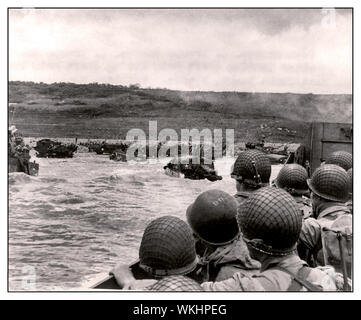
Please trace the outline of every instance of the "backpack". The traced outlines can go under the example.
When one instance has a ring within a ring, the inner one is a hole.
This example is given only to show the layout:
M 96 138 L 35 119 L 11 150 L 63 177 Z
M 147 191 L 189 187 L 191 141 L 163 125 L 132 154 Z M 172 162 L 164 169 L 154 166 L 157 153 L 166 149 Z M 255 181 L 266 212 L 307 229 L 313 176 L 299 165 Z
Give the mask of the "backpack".
M 336 271 L 343 274 L 344 281 L 344 285 L 343 289 L 350 292 L 350 288 L 348 284 L 348 278 L 352 278 L 352 249 L 353 245 L 352 234 L 352 214 L 344 214 L 335 219 L 331 224 L 321 229 L 322 248 L 325 265 L 330 265 L 334 267 Z

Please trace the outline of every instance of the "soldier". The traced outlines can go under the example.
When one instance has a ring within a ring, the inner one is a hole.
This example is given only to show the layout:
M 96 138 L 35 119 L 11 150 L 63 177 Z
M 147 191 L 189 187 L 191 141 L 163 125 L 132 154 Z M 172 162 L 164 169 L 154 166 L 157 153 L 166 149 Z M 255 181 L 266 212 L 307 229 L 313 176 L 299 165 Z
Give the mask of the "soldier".
M 316 169 L 311 178 L 307 180 L 308 185 L 311 190 L 312 214 L 313 217 L 306 219 L 303 224 L 298 246 L 298 251 L 301 258 L 307 260 L 311 263 L 312 258 L 315 264 L 319 265 L 323 265 L 323 260 L 321 234 L 321 230 L 325 227 L 329 228 L 332 224 L 334 220 L 343 215 L 347 215 L 351 213 L 349 209 L 345 204 L 349 196 L 350 179 L 346 171 L 337 165 L 329 164 L 325 164 Z
M 139 251 L 139 262 L 131 268 L 127 265 L 121 264 L 117 266 L 110 272 L 115 278 L 120 288 L 127 289 L 143 289 L 149 285 L 153 285 L 156 280 L 167 276 L 180 275 L 195 276 L 193 272 L 197 265 L 197 258 L 195 250 L 195 242 L 190 227 L 182 220 L 173 216 L 163 216 L 150 222 L 144 231 Z M 144 280 L 136 280 L 137 277 Z
M 235 196 L 240 205 L 244 201 L 254 192 L 258 189 L 262 187 L 269 186 L 269 181 L 271 173 L 271 165 L 270 161 L 266 155 L 262 152 L 258 150 L 253 149 L 249 149 L 241 153 L 238 157 L 235 162 L 232 170 L 231 177 L 236 180 L 236 184 L 237 192 Z
M 342 286 L 342 276 L 336 273 L 332 267 L 325 267 L 321 269 L 308 267 L 306 263 L 299 258 L 295 252 L 297 241 L 301 230 L 303 218 L 294 199 L 286 191 L 268 186 L 257 191 L 239 207 L 237 217 L 243 238 L 249 248 L 250 256 L 261 263 L 261 273 L 250 276 L 243 273 L 235 273 L 232 278 L 223 281 L 202 283 L 203 289 L 207 291 L 234 291 L 238 290 L 245 291 L 315 291 L 328 290 L 333 291 Z
M 25 144 L 24 139 L 17 132 L 16 134 L 17 130 L 13 125 L 9 127 L 8 132 L 8 146 L 9 156 L 12 157 L 16 158 L 18 163 L 18 167 L 21 171 L 25 173 L 30 174 L 29 163 L 30 157 L 31 159 L 30 152 L 30 147 L 26 145 Z
M 16 148 L 15 139 L 12 126 L 8 128 L 8 150 L 9 156 L 14 156 L 16 152 L 15 148 L 15 146 Z
M 309 191 L 307 183 L 308 175 L 307 170 L 302 166 L 298 164 L 285 164 L 280 171 L 274 183 L 276 187 L 283 189 L 293 196 L 303 214 L 304 219 L 308 218 L 312 214 L 311 204 L 309 198 Z
M 352 154 L 349 153 L 345 151 L 338 151 L 331 153 L 331 155 L 326 159 L 325 164 L 333 164 L 337 165 L 341 167 L 346 171 L 353 167 L 352 162 Z
M 243 272 L 253 274 L 258 272 L 260 267 L 259 263 L 251 258 L 246 245 L 239 235 L 239 231 L 238 224 L 236 219 L 238 203 L 235 198 L 227 193 L 220 190 L 209 190 L 198 196 L 194 202 L 187 208 L 187 220 L 193 231 L 196 241 L 196 253 L 200 256 L 199 263 L 201 267 L 197 269 L 197 273 L 202 274 L 203 281 L 217 281 L 229 278 L 236 272 L 242 270 Z

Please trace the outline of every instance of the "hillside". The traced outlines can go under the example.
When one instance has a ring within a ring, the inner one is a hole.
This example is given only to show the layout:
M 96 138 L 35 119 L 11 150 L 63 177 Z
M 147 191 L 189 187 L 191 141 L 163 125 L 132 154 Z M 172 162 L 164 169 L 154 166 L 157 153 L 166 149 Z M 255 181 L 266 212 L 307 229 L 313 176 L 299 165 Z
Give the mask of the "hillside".
M 158 130 L 165 128 L 172 128 L 179 132 L 181 128 L 211 128 L 234 129 L 236 141 L 256 140 L 263 138 L 270 142 L 296 142 L 301 140 L 308 129 L 309 123 L 313 121 L 336 122 L 352 122 L 352 95 L 324 95 L 281 93 L 212 92 L 178 91 L 163 89 L 143 89 L 136 85 L 126 86 L 93 83 L 89 84 L 58 83 L 50 84 L 15 81 L 9 83 L 9 123 L 17 126 L 25 136 L 100 138 L 124 138 L 130 128 L 139 128 L 148 132 L 148 120 L 158 120 Z

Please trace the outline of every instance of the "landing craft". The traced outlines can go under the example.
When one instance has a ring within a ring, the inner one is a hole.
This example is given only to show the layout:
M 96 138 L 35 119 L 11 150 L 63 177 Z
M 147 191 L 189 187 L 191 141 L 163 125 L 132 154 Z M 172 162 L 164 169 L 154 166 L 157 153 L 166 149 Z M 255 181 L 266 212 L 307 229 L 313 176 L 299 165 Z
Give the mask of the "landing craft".
M 309 175 L 334 151 L 346 151 L 352 154 L 353 148 L 353 144 L 352 140 L 353 136 L 353 129 L 352 124 L 344 123 L 312 123 L 311 127 L 302 144 L 299 144 L 287 149 L 288 155 L 284 163 L 297 163 L 308 169 Z M 90 289 L 101 289 L 105 290 L 114 289 L 120 289 L 113 275 L 108 275 L 100 280 L 96 281 L 96 283 L 90 286 Z M 145 277 L 144 273 L 139 267 L 139 261 L 130 265 L 133 274 L 136 279 L 144 279 Z
M 22 172 L 29 175 L 33 176 L 37 176 L 39 172 L 39 164 L 34 161 L 32 162 L 25 160 L 21 162 L 18 157 L 15 157 L 9 156 L 8 171 L 9 173 L 16 172 Z
M 309 159 L 311 172 L 312 172 L 335 151 L 344 151 L 353 154 L 353 125 L 348 123 L 313 123 L 308 137 L 306 143 L 306 155 Z
M 186 157 L 175 158 L 165 166 L 162 168 L 165 170 L 165 174 L 172 177 L 183 177 L 187 179 L 197 180 L 201 180 L 206 179 L 212 181 L 222 180 L 222 176 L 217 175 L 217 171 L 215 169 L 213 159 L 211 164 L 206 164 L 203 158 L 198 159 L 198 163 L 194 163 L 195 157 L 190 156 Z M 181 162 L 189 162 L 184 164 Z
M 127 143 L 106 143 L 105 141 L 101 142 L 103 143 L 97 144 L 92 143 L 89 147 L 89 151 L 94 152 L 96 152 L 96 154 L 111 154 L 115 151 L 117 150 L 121 150 L 125 152 L 129 146 L 129 144 Z
M 309 176 L 313 173 L 315 169 L 319 167 L 334 151 L 345 151 L 352 154 L 353 152 L 353 125 L 349 123 L 329 123 L 313 122 L 302 144 L 290 151 L 285 163 L 296 163 L 302 165 L 308 170 Z
M 92 283 L 89 287 L 92 289 L 107 290 L 118 290 L 122 289 L 118 284 L 116 281 L 114 276 L 109 274 L 103 278 L 97 281 L 97 280 Z M 145 279 L 149 278 L 149 275 L 139 267 L 139 261 L 135 261 L 134 263 L 130 264 L 129 268 L 130 268 L 133 275 L 135 279 Z
M 32 163 L 30 160 L 31 156 L 30 155 L 30 147 L 25 144 L 23 138 L 17 132 L 16 126 L 10 126 L 8 133 L 8 173 L 17 172 L 22 172 L 29 175 L 33 176 L 37 176 L 39 171 L 39 164 L 34 161 Z
M 284 163 L 285 161 L 288 157 L 290 153 L 290 151 L 286 145 L 282 147 L 275 148 L 268 145 L 263 140 L 260 142 L 255 143 L 251 142 L 247 142 L 245 145 L 246 149 L 256 149 L 261 151 L 266 154 L 266 155 L 270 160 L 271 164 L 277 164 Z
M 42 158 L 72 158 L 74 153 L 77 149 L 77 145 L 73 144 L 64 144 L 60 142 L 51 140 L 52 139 L 42 139 L 38 141 L 37 141 L 36 145 L 34 148 L 37 152 L 37 157 Z

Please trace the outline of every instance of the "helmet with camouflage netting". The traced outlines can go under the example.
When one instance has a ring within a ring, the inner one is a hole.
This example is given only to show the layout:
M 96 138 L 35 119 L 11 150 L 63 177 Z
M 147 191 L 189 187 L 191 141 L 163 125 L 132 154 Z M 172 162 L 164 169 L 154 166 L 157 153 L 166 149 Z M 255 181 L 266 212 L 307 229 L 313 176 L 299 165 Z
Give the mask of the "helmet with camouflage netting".
M 271 174 L 271 164 L 269 158 L 262 152 L 258 150 L 254 149 L 250 149 L 241 153 L 237 158 L 233 166 L 231 177 L 251 187 L 258 188 L 264 184 L 268 184 Z
M 256 250 L 266 254 L 278 256 L 287 255 L 294 251 L 301 230 L 303 217 L 296 202 L 291 195 L 284 190 L 270 187 L 262 188 L 256 192 L 239 207 L 237 216 L 243 238 L 247 244 Z
M 176 276 L 168 276 L 163 278 L 147 288 L 147 290 L 154 291 L 203 291 L 203 290 L 199 283 L 198 283 L 194 280 L 188 277 L 180 275 Z
M 348 152 L 344 151 L 337 151 L 332 153 L 331 154 L 327 159 L 326 158 L 325 164 L 334 164 L 339 166 L 346 170 L 346 171 L 352 168 L 352 154 Z
M 146 228 L 143 235 L 139 251 L 140 267 L 154 277 L 161 277 L 171 275 L 184 275 L 193 271 L 197 264 L 197 259 L 195 249 L 195 242 L 191 228 L 182 220 L 173 216 L 163 216 L 150 222 Z
M 292 195 L 304 195 L 309 192 L 307 183 L 308 175 L 307 170 L 302 166 L 298 164 L 285 164 L 280 171 L 275 181 L 276 186 L 285 190 Z
M 350 185 L 350 179 L 347 173 L 344 169 L 337 165 L 329 164 L 325 164 L 316 169 L 311 178 L 307 180 L 308 185 L 312 192 L 318 196 L 322 198 L 330 201 L 343 202 L 347 201 L 349 193 Z

